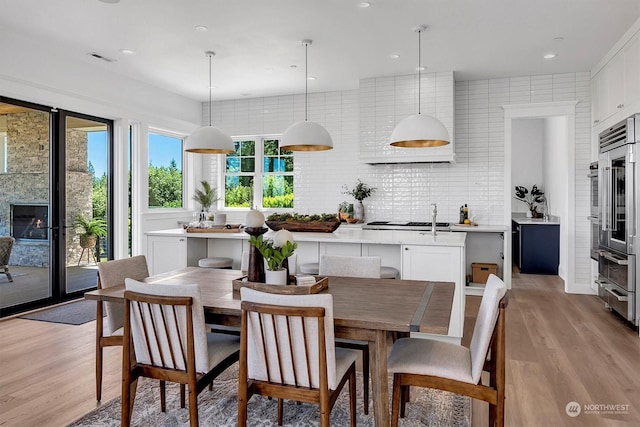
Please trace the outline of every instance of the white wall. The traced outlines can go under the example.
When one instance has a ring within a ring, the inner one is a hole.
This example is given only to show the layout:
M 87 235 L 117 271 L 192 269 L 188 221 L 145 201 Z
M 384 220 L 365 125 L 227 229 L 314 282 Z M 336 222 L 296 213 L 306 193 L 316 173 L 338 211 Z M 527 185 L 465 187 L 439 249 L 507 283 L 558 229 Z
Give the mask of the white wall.
M 513 121 L 512 126 L 512 154 L 511 158 L 512 166 L 512 180 L 513 186 L 523 186 L 530 190 L 533 185 L 537 185 L 540 189 L 545 189 L 545 180 L 543 177 L 543 154 L 545 147 L 543 139 L 543 119 L 518 119 Z M 528 212 L 528 206 L 524 203 L 514 198 L 511 199 L 511 212 Z

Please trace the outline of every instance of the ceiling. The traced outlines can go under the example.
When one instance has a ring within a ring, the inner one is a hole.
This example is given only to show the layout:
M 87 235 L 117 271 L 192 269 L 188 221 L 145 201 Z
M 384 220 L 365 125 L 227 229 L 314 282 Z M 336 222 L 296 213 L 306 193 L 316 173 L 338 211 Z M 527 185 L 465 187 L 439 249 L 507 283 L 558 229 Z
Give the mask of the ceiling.
M 422 63 L 427 72 L 454 71 L 456 80 L 463 80 L 582 71 L 589 71 L 640 16 L 640 0 L 369 0 L 371 7 L 361 8 L 359 0 L 22 0 L 2 2 L 0 18 L 0 39 L 10 34 L 12 43 L 40 46 L 47 51 L 72 61 L 83 61 L 198 101 L 207 101 L 209 94 L 207 49 L 217 52 L 212 64 L 214 100 L 304 93 L 304 47 L 299 43 L 303 39 L 313 39 L 308 58 L 309 75 L 317 78 L 309 82 L 309 92 L 355 89 L 362 78 L 416 73 L 418 36 L 412 29 L 419 24 L 429 25 L 422 37 Z M 116 60 L 109 63 L 89 55 L 94 53 Z M 558 54 L 555 59 L 545 60 L 542 55 L 551 52 Z M 136 51 L 133 55 L 122 54 L 122 48 Z M 207 31 L 197 31 L 195 26 L 207 26 Z

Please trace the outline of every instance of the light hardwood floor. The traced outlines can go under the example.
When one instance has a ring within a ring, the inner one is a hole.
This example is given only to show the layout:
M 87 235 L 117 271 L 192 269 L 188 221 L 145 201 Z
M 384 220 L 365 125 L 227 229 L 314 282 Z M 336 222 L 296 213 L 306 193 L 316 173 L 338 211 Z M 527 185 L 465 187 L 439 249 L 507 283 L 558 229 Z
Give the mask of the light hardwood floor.
M 596 297 L 564 294 L 561 280 L 552 276 L 520 275 L 515 272 L 507 315 L 507 375 L 506 426 L 640 426 L 640 339 L 637 333 L 612 314 L 606 311 Z M 78 326 L 66 325 L 19 319 L 0 320 L 0 426 L 63 426 L 96 407 L 94 376 L 94 322 Z M 105 355 L 103 402 L 120 395 L 120 348 L 106 348 Z M 628 413 L 620 415 L 582 414 L 573 419 L 566 415 L 565 406 L 572 401 L 583 404 L 629 404 Z M 480 298 L 468 297 L 464 341 L 468 342 Z M 486 404 L 473 402 L 473 426 L 487 426 Z

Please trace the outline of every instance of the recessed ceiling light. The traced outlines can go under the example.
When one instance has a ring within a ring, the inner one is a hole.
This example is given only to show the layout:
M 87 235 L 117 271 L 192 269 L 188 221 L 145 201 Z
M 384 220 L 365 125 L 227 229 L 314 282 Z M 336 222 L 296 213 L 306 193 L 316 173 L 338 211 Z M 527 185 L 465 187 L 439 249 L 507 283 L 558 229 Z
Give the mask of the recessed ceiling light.
M 208 27 L 201 25 L 199 25 L 194 27 L 196 31 L 204 32 L 208 30 Z
M 213 86 L 208 86 L 207 84 L 207 89 L 217 89 L 217 86 L 211 85 Z
M 414 70 L 418 71 L 422 71 L 426 70 L 427 67 L 423 66 L 419 66 L 421 67 L 416 67 L 416 69 Z
M 119 0 L 98 0 L 104 3 L 113 4 L 118 3 L 121 1 Z
M 136 52 L 130 49 L 121 49 L 120 52 L 125 55 L 135 55 Z
M 548 53 L 544 55 L 543 58 L 548 60 L 551 59 L 555 58 L 558 55 L 554 53 Z
M 401 56 L 397 54 L 391 54 L 390 57 L 392 59 L 397 59 Z
M 371 6 L 371 3 L 369 2 L 364 1 L 359 3 L 358 2 L 358 6 L 361 8 L 367 8 Z
M 307 79 L 308 80 L 316 80 L 316 77 L 312 76 L 308 76 Z
M 565 38 L 560 36 L 558 37 L 554 37 L 553 40 L 555 42 L 562 42 L 564 39 Z
M 291 66 L 290 64 L 290 68 L 297 68 L 297 65 L 296 64 L 292 64 Z
M 265 71 L 272 72 L 270 71 L 274 71 L 274 68 L 272 67 L 265 67 Z
M 250 95 L 250 93 L 241 93 L 241 96 L 246 97 Z

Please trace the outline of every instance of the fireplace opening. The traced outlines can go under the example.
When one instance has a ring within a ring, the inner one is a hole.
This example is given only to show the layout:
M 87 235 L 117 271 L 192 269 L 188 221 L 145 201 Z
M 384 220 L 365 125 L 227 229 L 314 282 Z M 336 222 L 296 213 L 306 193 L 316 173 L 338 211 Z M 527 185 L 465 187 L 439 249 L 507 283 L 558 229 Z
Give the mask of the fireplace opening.
M 17 240 L 48 240 L 48 205 L 44 204 L 13 204 L 11 207 L 11 235 Z

